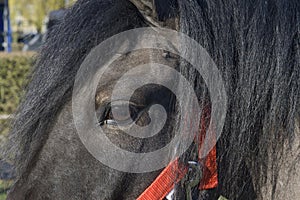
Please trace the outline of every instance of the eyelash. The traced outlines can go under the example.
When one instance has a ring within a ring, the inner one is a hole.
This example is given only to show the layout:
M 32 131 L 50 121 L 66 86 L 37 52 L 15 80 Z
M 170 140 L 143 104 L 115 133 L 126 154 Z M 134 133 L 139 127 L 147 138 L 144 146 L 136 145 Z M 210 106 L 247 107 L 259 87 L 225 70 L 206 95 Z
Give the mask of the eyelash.
M 100 126 L 107 125 L 114 125 L 112 126 L 118 125 L 122 125 L 123 122 L 123 125 L 130 125 L 125 122 L 131 121 L 136 121 L 141 115 L 141 114 L 144 109 L 143 107 L 134 105 L 132 104 L 129 105 L 130 109 L 130 115 L 128 118 L 128 120 L 122 121 L 124 122 L 115 120 L 114 119 L 112 112 L 112 108 L 111 103 L 106 106 L 104 111 L 99 120 L 99 124 Z M 120 104 L 121 105 L 115 106 L 121 108 L 123 105 L 125 109 L 125 105 Z M 128 104 L 126 105 L 127 107 L 128 105 Z

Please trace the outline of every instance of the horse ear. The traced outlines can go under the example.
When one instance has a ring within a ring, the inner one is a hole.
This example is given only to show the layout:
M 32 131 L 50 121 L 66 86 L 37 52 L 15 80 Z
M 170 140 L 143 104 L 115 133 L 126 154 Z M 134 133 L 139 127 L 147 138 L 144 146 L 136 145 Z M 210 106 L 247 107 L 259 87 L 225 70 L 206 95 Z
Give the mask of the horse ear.
M 137 7 L 140 12 L 145 18 L 145 19 L 153 25 L 167 27 L 176 29 L 177 25 L 178 11 L 178 5 L 177 0 L 128 0 L 131 2 Z

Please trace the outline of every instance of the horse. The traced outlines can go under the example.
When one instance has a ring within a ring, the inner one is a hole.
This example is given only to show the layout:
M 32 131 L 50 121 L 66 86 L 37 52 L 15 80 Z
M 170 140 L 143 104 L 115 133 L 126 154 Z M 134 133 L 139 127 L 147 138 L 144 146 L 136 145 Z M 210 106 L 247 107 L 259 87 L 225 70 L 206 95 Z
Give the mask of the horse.
M 216 65 L 223 81 L 227 96 L 227 110 L 221 135 L 212 151 L 216 150 L 210 157 L 215 158 L 217 179 L 215 186 L 199 190 L 199 181 L 190 187 L 183 180 L 200 178 L 194 174 L 174 182 L 172 199 L 217 199 L 221 196 L 231 199 L 296 199 L 300 197 L 299 189 L 300 185 L 299 110 L 300 81 L 299 58 L 300 2 L 296 0 L 259 0 L 239 1 L 191 0 L 187 1 L 167 0 L 79 0 L 67 10 L 63 20 L 50 30 L 46 41 L 40 51 L 22 102 L 16 114 L 9 138 L 7 158 L 13 160 L 16 171 L 16 180 L 8 195 L 8 200 L 37 199 L 86 199 L 125 200 L 138 198 L 157 179 L 164 169 L 159 169 L 138 173 L 114 169 L 96 159 L 86 147 L 77 133 L 74 117 L 72 113 L 72 97 L 77 73 L 87 57 L 97 45 L 115 35 L 130 30 L 140 28 L 167 28 L 187 35 L 202 46 L 208 53 Z M 124 54 L 112 63 L 110 69 L 104 73 L 103 79 L 106 84 L 98 86 L 94 100 L 96 113 L 99 120 L 97 125 L 103 128 L 107 137 L 116 145 L 125 150 L 138 153 L 152 152 L 168 144 L 174 137 L 179 121 L 178 116 L 176 95 L 169 89 L 157 84 L 149 84 L 137 89 L 129 101 L 130 115 L 122 113 L 123 105 L 116 105 L 121 112 L 112 114 L 110 98 L 114 86 L 119 78 L 134 66 L 151 62 L 162 63 L 181 73 L 192 84 L 199 102 L 208 110 L 207 116 L 210 120 L 212 100 L 202 76 L 186 61 L 175 54 L 159 49 L 145 49 Z M 159 104 L 163 106 L 167 114 L 167 122 L 156 136 L 141 139 L 127 135 L 115 125 L 116 121 L 134 120 L 136 125 L 145 126 L 151 122 L 148 106 Z M 179 158 L 179 162 L 186 164 L 195 157 L 195 149 L 200 142 L 195 141 Z M 151 72 L 146 68 L 132 72 L 131 77 L 137 77 Z M 133 164 L 138 164 L 141 160 L 129 160 Z M 118 45 L 127 45 L 126 41 L 121 40 Z M 187 105 L 191 96 L 186 95 Z M 170 76 L 165 74 L 165 80 L 168 81 Z M 207 128 L 207 121 L 202 127 Z M 116 160 L 121 164 L 124 160 Z M 212 121 L 215 125 L 220 122 Z

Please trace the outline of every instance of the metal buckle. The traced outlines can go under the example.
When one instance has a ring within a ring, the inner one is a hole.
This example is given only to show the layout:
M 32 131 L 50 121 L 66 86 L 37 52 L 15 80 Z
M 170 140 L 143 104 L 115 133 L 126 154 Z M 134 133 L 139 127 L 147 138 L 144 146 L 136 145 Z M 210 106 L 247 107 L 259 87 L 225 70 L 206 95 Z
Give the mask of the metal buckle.
M 187 174 L 183 180 L 185 182 L 183 182 L 185 186 L 186 190 L 186 199 L 188 200 L 192 200 L 192 189 L 198 185 L 199 184 L 202 177 L 202 170 L 201 166 L 198 162 L 194 161 L 190 161 L 188 162 L 189 168 Z
M 173 200 L 173 197 L 175 190 L 174 188 L 166 197 L 167 200 Z
M 181 185 L 183 185 L 186 189 L 186 200 L 192 200 L 192 189 L 198 185 L 199 184 L 202 177 L 202 170 L 201 166 L 198 162 L 194 161 L 189 161 L 188 164 L 188 171 L 184 178 L 181 181 Z M 174 195 L 175 190 L 173 189 L 166 197 L 167 200 L 172 200 L 174 199 L 173 195 Z

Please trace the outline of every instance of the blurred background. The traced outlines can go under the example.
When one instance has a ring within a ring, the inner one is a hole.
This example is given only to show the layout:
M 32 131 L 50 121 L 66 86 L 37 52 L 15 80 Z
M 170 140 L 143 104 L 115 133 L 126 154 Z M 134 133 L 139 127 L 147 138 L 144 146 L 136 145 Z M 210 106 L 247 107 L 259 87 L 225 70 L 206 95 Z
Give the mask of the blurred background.
M 24 92 L 27 82 L 27 78 L 32 70 L 36 54 L 41 46 L 44 42 L 47 36 L 47 32 L 56 24 L 60 22 L 63 18 L 65 13 L 65 9 L 71 6 L 77 0 L 0 0 L 0 200 L 6 199 L 6 194 L 13 182 L 14 174 L 13 168 L 10 162 L 3 160 L 3 153 L 4 145 L 8 135 L 11 123 L 13 119 L 13 114 L 16 110 Z

